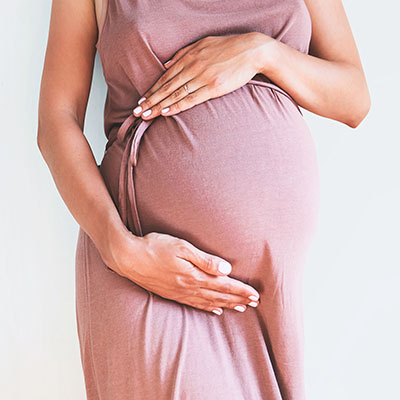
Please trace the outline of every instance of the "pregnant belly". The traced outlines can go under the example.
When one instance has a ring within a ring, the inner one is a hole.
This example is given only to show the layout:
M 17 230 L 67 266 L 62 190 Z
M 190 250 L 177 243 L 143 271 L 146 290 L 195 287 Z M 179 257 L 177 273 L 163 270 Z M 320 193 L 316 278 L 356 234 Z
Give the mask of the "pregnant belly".
M 140 141 L 137 164 L 134 168 L 134 182 L 137 211 L 143 234 L 153 231 L 169 234 L 189 241 L 202 250 L 225 258 L 235 266 L 231 276 L 245 281 L 257 274 L 258 267 L 265 265 L 274 254 L 278 257 L 289 247 L 292 256 L 302 257 L 305 247 L 315 230 L 318 207 L 318 171 L 314 144 L 305 120 L 293 102 L 282 93 L 264 86 L 248 84 L 231 93 L 205 102 L 172 117 L 158 117 L 148 127 Z M 118 170 L 123 148 L 114 144 L 106 153 L 101 166 L 102 174 L 115 202 L 118 198 Z

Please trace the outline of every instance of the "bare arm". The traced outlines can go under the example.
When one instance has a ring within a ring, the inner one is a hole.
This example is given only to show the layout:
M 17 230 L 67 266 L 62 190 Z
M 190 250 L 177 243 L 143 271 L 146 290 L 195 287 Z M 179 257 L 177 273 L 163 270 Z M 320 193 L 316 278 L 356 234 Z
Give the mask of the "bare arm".
M 91 149 L 83 133 L 85 116 L 92 78 L 95 53 L 95 44 L 97 37 L 97 27 L 94 6 L 92 0 L 53 0 L 49 34 L 40 92 L 37 142 L 42 155 L 50 170 L 58 190 L 72 215 L 83 229 L 92 239 L 107 265 L 113 265 L 113 246 L 117 247 L 126 241 L 121 239 L 130 235 L 119 215 L 100 173 Z M 129 240 L 134 240 L 132 234 Z
M 229 276 L 232 266 L 219 256 L 208 254 L 185 240 L 166 234 L 151 232 L 142 237 L 135 236 L 124 225 L 103 180 L 90 147 L 83 133 L 85 115 L 92 77 L 97 36 L 96 20 L 92 0 L 53 0 L 49 37 L 41 85 L 39 108 L 38 145 L 45 160 L 50 169 L 58 190 L 72 215 L 93 241 L 105 264 L 120 275 L 129 279 L 146 289 L 163 297 L 207 311 L 221 313 L 224 307 L 233 309 L 238 305 L 254 307 L 258 305 L 259 294 L 253 287 Z
M 371 100 L 360 58 L 352 32 L 341 0 L 305 0 L 312 22 L 312 35 L 309 54 L 305 54 L 281 42 L 265 38 L 265 46 L 262 47 L 260 72 L 264 74 L 274 82 L 288 92 L 300 106 L 316 114 L 342 122 L 355 129 L 369 112 Z

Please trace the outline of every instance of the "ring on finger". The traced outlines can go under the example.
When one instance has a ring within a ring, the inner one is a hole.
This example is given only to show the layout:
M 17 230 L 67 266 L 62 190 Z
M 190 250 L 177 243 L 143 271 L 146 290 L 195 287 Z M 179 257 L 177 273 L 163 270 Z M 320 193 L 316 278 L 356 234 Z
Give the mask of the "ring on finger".
M 174 92 L 179 93 L 179 91 L 182 91 L 182 87 L 184 89 L 187 94 L 193 93 L 189 90 L 187 83 L 186 83 Z M 170 107 L 166 107 L 161 110 L 161 113 L 167 113 L 170 109 Z M 181 99 L 185 97 L 184 95 Z

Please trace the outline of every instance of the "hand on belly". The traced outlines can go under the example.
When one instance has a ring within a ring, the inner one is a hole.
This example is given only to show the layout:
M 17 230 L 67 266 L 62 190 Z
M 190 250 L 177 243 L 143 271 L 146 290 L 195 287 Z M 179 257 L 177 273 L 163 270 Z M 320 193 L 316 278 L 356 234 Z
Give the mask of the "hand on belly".
M 214 312 L 219 315 L 223 312 L 222 307 L 235 309 L 241 312 L 245 311 L 247 304 L 255 308 L 258 304 L 259 294 L 254 288 L 238 280 L 228 277 L 231 270 L 230 264 L 221 258 L 207 253 L 195 247 L 188 241 L 166 234 L 151 232 L 146 235 L 133 241 L 128 240 L 117 252 L 117 261 L 113 268 L 118 274 L 127 278 L 144 288 L 165 298 L 184 304 L 207 311 Z M 221 264 L 222 272 L 218 271 Z
M 191 108 L 210 99 L 223 96 L 234 91 L 243 86 L 259 73 L 258 58 L 259 49 L 266 44 L 266 36 L 261 37 L 256 31 L 247 33 L 221 36 L 207 36 L 178 51 L 170 61 L 165 72 L 157 81 L 138 101 L 138 105 L 133 111 L 135 116 L 150 119 L 159 115 L 170 116 Z

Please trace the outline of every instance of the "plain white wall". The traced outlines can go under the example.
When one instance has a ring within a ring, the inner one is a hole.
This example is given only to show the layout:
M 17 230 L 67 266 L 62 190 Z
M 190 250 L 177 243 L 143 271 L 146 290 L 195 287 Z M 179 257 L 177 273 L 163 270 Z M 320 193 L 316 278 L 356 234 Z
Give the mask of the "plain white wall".
M 400 259 L 398 251 L 400 217 L 399 162 L 400 68 L 398 42 L 400 38 L 399 9 L 395 2 L 385 0 L 378 3 L 359 0 L 345 0 L 344 4 L 360 51 L 372 97 L 372 106 L 368 116 L 357 129 L 303 111 L 315 139 L 319 158 L 321 183 L 321 203 L 319 229 L 309 254 L 304 284 L 306 351 L 306 377 L 308 400 L 400 399 L 400 389 L 398 385 L 400 351 L 399 296 Z M 0 399 L 84 399 L 85 395 L 80 360 L 75 316 L 74 259 L 78 227 L 58 193 L 49 171 L 36 145 L 37 111 L 39 88 L 49 24 L 51 0 L 15 0 L 0 2 L 0 107 L 2 128 L 1 165 L 1 268 Z M 105 144 L 102 115 L 106 89 L 98 57 L 84 131 L 100 164 Z

